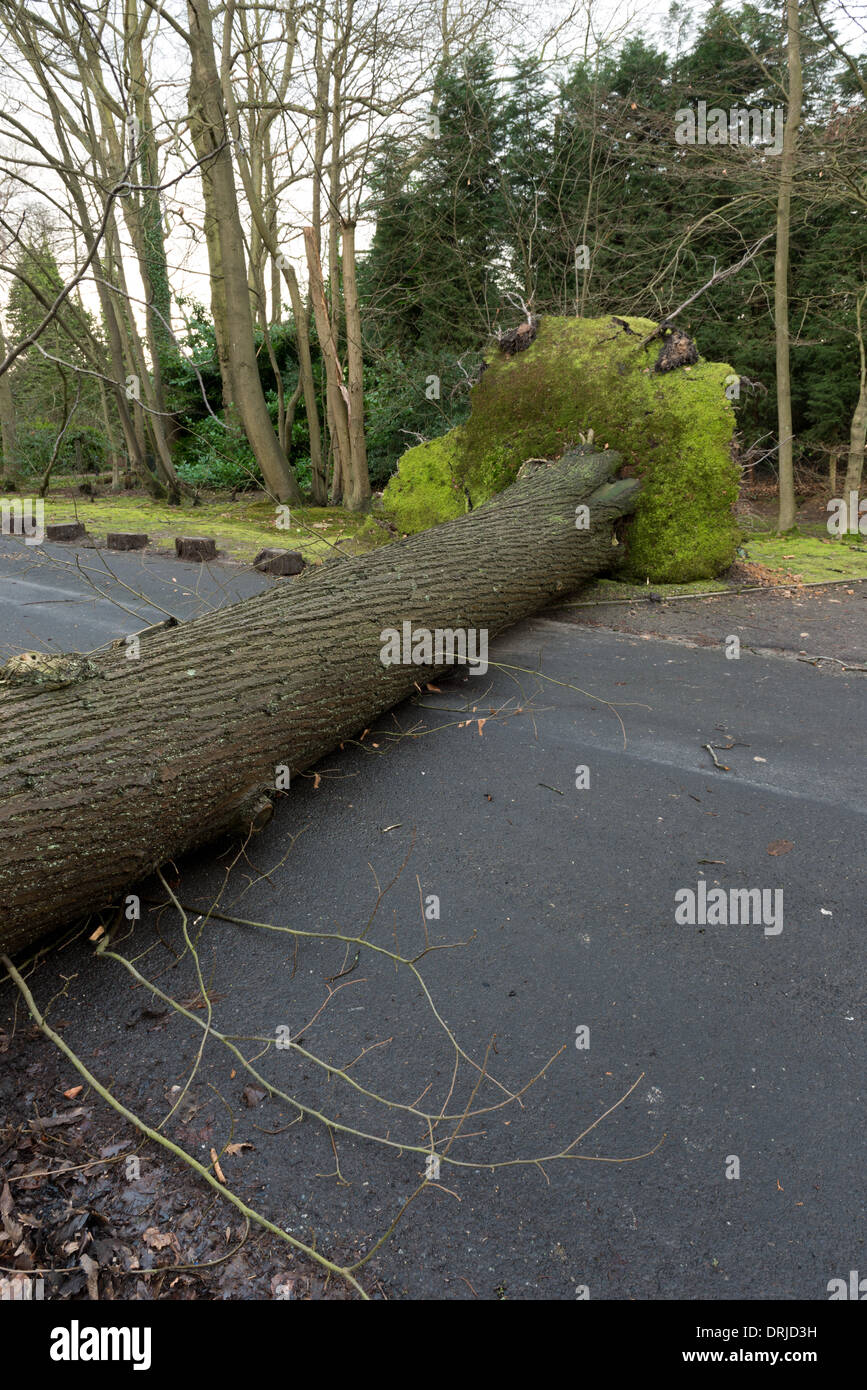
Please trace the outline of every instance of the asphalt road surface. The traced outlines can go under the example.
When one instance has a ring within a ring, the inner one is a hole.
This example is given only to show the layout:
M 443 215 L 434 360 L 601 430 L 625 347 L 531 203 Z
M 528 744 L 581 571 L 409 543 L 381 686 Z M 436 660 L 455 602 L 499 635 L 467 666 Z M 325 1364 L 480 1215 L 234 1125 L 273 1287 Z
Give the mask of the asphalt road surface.
M 867 1269 L 864 1241 L 865 1044 L 865 675 L 750 654 L 581 627 L 544 617 L 519 625 L 492 645 L 489 675 L 447 682 L 401 707 L 291 787 L 265 831 L 246 846 L 225 843 L 180 862 L 168 883 L 189 914 L 216 1027 L 232 1037 L 270 1083 L 335 1122 L 331 1132 L 281 1098 L 257 1095 L 236 1059 L 211 1038 L 196 1070 L 201 1028 L 169 1014 L 81 936 L 33 975 L 39 1001 L 67 989 L 53 1013 L 67 1040 L 126 1103 L 157 1125 L 196 1073 L 169 1126 L 202 1159 L 228 1141 L 253 1145 L 221 1160 L 229 1184 L 290 1233 L 339 1254 L 371 1248 L 424 1177 L 431 1132 L 415 1111 L 469 1116 L 439 1124 L 440 1180 L 422 1191 L 371 1266 L 389 1298 L 510 1299 L 827 1299 L 829 1280 Z M 115 583 L 111 590 L 132 612 L 121 612 L 74 573 L 70 548 L 56 547 L 64 565 L 38 563 L 12 541 L 0 555 L 1 650 L 41 645 L 85 651 L 164 615 Z M 247 571 L 113 555 L 118 579 L 181 617 L 254 592 L 268 582 Z M 115 948 L 174 998 L 195 1002 L 199 986 L 168 892 L 156 881 L 142 889 L 144 916 Z M 678 921 L 678 902 L 700 886 L 767 890 L 768 913 L 743 925 Z M 214 902 L 226 914 L 295 931 L 361 935 L 370 947 L 199 918 Z M 412 957 L 431 948 L 412 971 L 385 952 Z M 81 563 L 102 570 L 100 556 L 81 550 Z M 10 1018 L 14 999 L 4 989 L 0 1017 Z M 386 1137 L 390 1148 L 347 1130 Z M 306 1053 L 276 1045 L 291 1036 Z M 346 1074 L 325 1073 L 312 1054 Z

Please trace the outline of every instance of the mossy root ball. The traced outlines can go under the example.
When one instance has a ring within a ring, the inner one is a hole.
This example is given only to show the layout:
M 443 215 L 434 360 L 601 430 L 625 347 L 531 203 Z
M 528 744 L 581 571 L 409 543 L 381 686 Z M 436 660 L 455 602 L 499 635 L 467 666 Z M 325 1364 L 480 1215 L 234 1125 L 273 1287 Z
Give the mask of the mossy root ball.
M 494 349 L 479 383 L 473 388 L 470 419 L 445 435 L 408 450 L 382 498 L 387 516 L 402 532 L 413 533 L 457 516 L 510 485 L 525 459 L 558 457 L 591 429 L 597 447 L 608 445 L 623 455 L 625 472 L 641 476 L 643 491 L 629 528 L 627 561 L 620 575 L 640 582 L 680 583 L 715 577 L 733 562 L 739 534 L 733 513 L 739 475 L 730 450 L 736 420 L 725 387 L 734 374 L 729 364 L 698 361 L 660 370 L 661 338 L 641 347 L 641 342 L 657 326 L 646 318 L 590 319 L 543 317 L 535 339 L 525 351 L 509 356 Z

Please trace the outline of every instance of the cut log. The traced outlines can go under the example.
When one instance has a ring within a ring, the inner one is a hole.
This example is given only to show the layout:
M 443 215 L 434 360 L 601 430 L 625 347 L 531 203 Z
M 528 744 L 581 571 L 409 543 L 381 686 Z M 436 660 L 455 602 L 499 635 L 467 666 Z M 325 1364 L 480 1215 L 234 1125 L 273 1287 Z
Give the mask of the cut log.
M 46 540 L 53 542 L 71 543 L 86 536 L 86 528 L 82 522 L 48 523 L 45 528 Z
M 85 662 L 87 678 L 45 693 L 7 681 L 0 689 L 0 950 L 20 949 L 49 929 L 110 903 L 159 865 L 225 833 L 246 832 L 267 820 L 267 805 L 290 775 L 305 769 L 423 684 L 446 671 L 458 653 L 479 656 L 489 638 L 610 568 L 627 547 L 617 544 L 620 520 L 633 510 L 640 483 L 613 477 L 620 462 L 615 453 L 574 452 L 556 464 L 527 466 L 508 490 L 457 520 L 359 557 L 308 570 L 291 586 L 275 586 L 257 597 L 143 637 L 139 661 L 113 648 Z
M 306 562 L 300 552 L 293 552 L 286 550 L 266 548 L 260 551 L 255 558 L 253 563 L 255 568 L 262 572 L 285 576 L 294 576 L 300 574 L 306 566 Z
M 142 533 L 107 533 L 107 547 L 114 550 L 123 551 L 137 550 L 146 548 L 149 542 L 149 535 Z
M 202 562 L 215 559 L 217 554 L 216 540 L 212 538 L 198 537 L 175 537 L 175 548 L 177 557 L 184 560 Z

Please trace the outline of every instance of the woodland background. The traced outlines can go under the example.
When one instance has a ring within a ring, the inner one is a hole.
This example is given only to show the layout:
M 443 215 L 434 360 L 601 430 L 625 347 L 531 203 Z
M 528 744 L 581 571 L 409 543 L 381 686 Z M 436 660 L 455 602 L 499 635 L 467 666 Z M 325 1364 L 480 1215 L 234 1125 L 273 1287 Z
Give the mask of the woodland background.
M 751 250 L 745 268 L 701 294 L 680 318 L 706 357 L 730 362 L 751 384 L 738 404 L 740 459 L 774 478 L 809 472 L 859 487 L 867 422 L 867 139 L 864 13 L 819 1 L 671 7 L 667 16 L 601 11 L 590 3 L 562 12 L 470 2 L 457 9 L 378 0 L 275 4 L 40 1 L 25 8 L 0 0 L 0 319 L 2 475 L 19 490 L 46 489 L 54 477 L 111 469 L 115 488 L 132 485 L 175 500 L 195 489 L 264 487 L 275 498 L 365 509 L 409 445 L 444 432 L 468 414 L 470 382 L 497 333 L 533 313 L 662 317 Z M 753 145 L 677 145 L 677 112 L 698 105 L 784 108 L 792 139 L 778 155 Z

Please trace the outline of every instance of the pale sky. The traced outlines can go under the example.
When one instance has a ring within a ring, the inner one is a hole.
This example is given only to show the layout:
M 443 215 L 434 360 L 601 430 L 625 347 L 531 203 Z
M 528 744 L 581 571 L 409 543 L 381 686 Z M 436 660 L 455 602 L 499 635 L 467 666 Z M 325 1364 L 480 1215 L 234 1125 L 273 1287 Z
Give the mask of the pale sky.
M 669 16 L 670 0 L 568 0 L 514 0 L 509 36 L 527 50 L 538 51 L 541 38 L 546 35 L 545 56 L 550 62 L 592 51 L 597 43 L 610 44 L 642 32 L 658 45 L 672 51 L 678 44 L 678 27 Z M 209 304 L 209 286 L 207 260 L 201 235 L 198 179 L 195 174 L 167 192 L 170 232 L 167 244 L 173 293 L 187 295 Z M 188 57 L 184 44 L 165 26 L 156 40 L 153 55 L 157 97 L 170 115 L 184 115 Z M 310 218 L 311 184 L 307 178 L 290 187 L 281 201 L 282 217 L 287 233 L 282 250 L 296 262 L 302 284 L 306 284 L 306 269 L 300 257 L 300 229 Z M 842 33 L 862 35 L 867 27 L 867 0 L 847 2 L 827 9 Z M 140 293 L 133 254 L 124 260 L 132 294 Z M 709 7 L 709 0 L 687 7 L 693 23 L 697 23 Z M 362 251 L 369 242 L 372 227 L 360 224 L 357 244 Z M 57 249 L 64 273 L 71 263 L 64 255 L 63 237 L 58 237 Z M 95 291 L 91 283 L 82 289 L 86 303 L 95 308 Z M 172 162 L 167 175 L 180 173 L 181 164 Z M 504 76 L 510 66 L 504 55 Z M 497 11 L 500 22 L 506 11 Z M 867 51 L 867 39 L 860 46 Z

